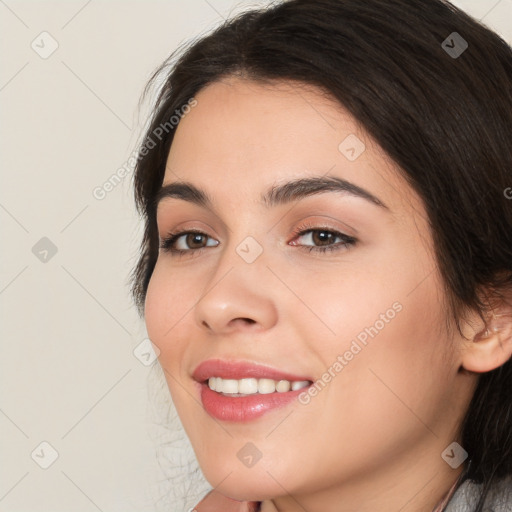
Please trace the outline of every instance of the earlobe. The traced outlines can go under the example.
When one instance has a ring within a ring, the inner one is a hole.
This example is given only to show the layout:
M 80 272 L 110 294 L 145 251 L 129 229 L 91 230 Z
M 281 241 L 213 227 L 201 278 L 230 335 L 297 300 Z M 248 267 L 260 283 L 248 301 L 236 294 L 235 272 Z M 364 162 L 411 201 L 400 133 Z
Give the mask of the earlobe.
M 462 357 L 462 364 L 463 368 L 469 371 L 481 373 L 491 371 L 505 364 L 512 356 L 512 311 L 504 313 L 493 313 L 490 321 L 487 326 L 475 334 L 467 343 L 463 350 Z

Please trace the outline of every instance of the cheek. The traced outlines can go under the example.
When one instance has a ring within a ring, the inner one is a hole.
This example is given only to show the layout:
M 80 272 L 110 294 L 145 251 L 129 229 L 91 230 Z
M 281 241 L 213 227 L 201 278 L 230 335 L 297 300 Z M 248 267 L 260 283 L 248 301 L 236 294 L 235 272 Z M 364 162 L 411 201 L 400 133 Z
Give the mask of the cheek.
M 435 424 L 439 404 L 449 393 L 453 365 L 449 350 L 449 341 L 440 327 L 444 325 L 445 311 L 438 294 L 441 287 L 439 275 L 431 272 L 431 262 L 416 257 L 414 265 L 405 261 L 397 254 L 388 260 L 381 260 L 381 265 L 367 266 L 364 272 L 338 272 L 334 278 L 317 280 L 314 287 L 305 283 L 300 292 L 315 315 L 309 314 L 307 320 L 301 315 L 294 313 L 303 326 L 303 331 L 311 352 L 317 355 L 326 371 L 320 378 L 329 381 L 316 397 L 311 398 L 311 413 L 326 418 L 322 425 L 335 425 L 334 431 L 375 440 L 377 446 L 384 439 L 406 437 L 428 432 L 416 416 Z M 381 425 L 381 433 L 375 433 L 375 424 Z M 299 287 L 298 277 L 293 283 Z M 334 432 L 324 432 L 327 437 Z
M 282 450 L 290 449 L 290 460 L 300 459 L 300 464 L 331 468 L 333 473 L 326 478 L 352 478 L 359 472 L 364 473 L 388 464 L 402 453 L 412 450 L 426 439 L 431 440 L 434 432 L 439 433 L 440 404 L 445 404 L 449 388 L 449 378 L 439 345 L 444 341 L 436 337 L 437 324 L 417 315 L 422 311 L 417 302 L 410 299 L 388 324 L 374 336 L 369 335 L 365 345 L 353 337 L 340 335 L 336 342 L 322 348 L 322 356 L 326 369 L 331 368 L 334 377 L 296 413 L 296 422 L 290 421 L 275 431 L 273 441 L 280 447 L 279 468 L 275 468 L 276 473 L 286 474 L 287 469 Z M 339 330 L 351 323 L 351 332 L 357 332 L 359 325 L 348 315 L 344 315 L 345 324 L 338 323 Z M 292 441 L 298 428 L 302 431 L 301 437 Z M 303 438 L 315 440 L 308 445 L 303 444 Z M 343 364 L 339 363 L 338 356 L 345 356 Z M 379 317 L 371 314 L 372 323 Z M 359 345 L 350 345 L 354 338 Z M 340 366 L 334 366 L 337 360 Z
M 182 331 L 187 321 L 186 314 L 192 314 L 190 307 L 194 300 L 189 287 L 183 285 L 181 281 L 170 274 L 163 263 L 157 262 L 147 289 L 145 305 L 145 321 L 148 334 L 150 339 L 160 350 L 159 361 L 166 368 L 172 368 L 173 362 L 180 361 L 179 352 L 183 350 L 183 344 L 178 341 L 184 339 Z
M 158 346 L 159 352 L 158 360 L 163 371 L 173 403 L 181 418 L 188 418 L 190 403 L 190 394 L 183 393 L 184 385 L 190 385 L 186 382 L 188 377 L 183 366 L 184 356 L 188 345 L 186 332 L 187 316 L 193 314 L 190 307 L 198 298 L 193 296 L 189 288 L 177 277 L 173 277 L 164 264 L 157 262 L 147 289 L 145 305 L 145 321 L 148 335 L 154 345 Z
M 169 328 L 168 322 L 166 321 L 167 315 L 166 313 L 170 311 L 170 303 L 171 299 L 168 288 L 164 284 L 159 267 L 157 263 L 149 282 L 145 301 L 144 314 L 147 331 L 149 336 L 153 343 L 157 345 L 161 352 L 163 348 L 162 339 L 165 335 L 166 327 Z
M 339 377 L 335 379 L 330 398 L 346 405 L 343 413 L 333 415 L 341 420 L 347 430 L 369 439 L 405 439 L 430 433 L 421 421 L 428 425 L 435 424 L 440 404 L 448 394 L 453 371 L 451 360 L 448 356 L 449 340 L 441 334 L 440 326 L 444 318 L 434 286 L 425 284 L 420 293 L 416 294 L 401 293 L 396 287 L 394 291 L 383 291 L 366 302 L 353 300 L 351 311 L 357 317 L 356 321 L 348 315 L 343 315 L 348 334 L 337 347 L 330 345 L 332 362 L 337 354 L 344 356 L 345 363 Z M 380 424 L 379 436 L 373 430 L 375 424 Z M 343 329 L 343 324 L 338 324 L 339 329 Z M 352 422 L 346 418 L 358 419 Z
M 316 315 L 309 315 L 311 329 L 308 339 L 314 340 L 315 348 L 331 358 L 352 348 L 354 340 L 362 347 L 357 359 L 366 360 L 362 355 L 371 344 L 384 349 L 376 350 L 374 355 L 379 361 L 396 364 L 397 369 L 410 364 L 414 365 L 418 358 L 424 358 L 439 352 L 439 326 L 443 324 L 445 312 L 440 299 L 441 279 L 437 272 L 432 271 L 436 264 L 418 242 L 411 243 L 407 236 L 402 234 L 403 241 L 399 236 L 391 237 L 392 241 L 380 244 L 378 258 L 371 246 L 361 248 L 356 257 L 348 256 L 345 262 L 332 272 L 317 274 L 315 282 L 301 282 L 298 275 L 294 278 L 295 289 L 307 299 L 308 306 Z M 358 350 L 356 345 L 353 352 Z

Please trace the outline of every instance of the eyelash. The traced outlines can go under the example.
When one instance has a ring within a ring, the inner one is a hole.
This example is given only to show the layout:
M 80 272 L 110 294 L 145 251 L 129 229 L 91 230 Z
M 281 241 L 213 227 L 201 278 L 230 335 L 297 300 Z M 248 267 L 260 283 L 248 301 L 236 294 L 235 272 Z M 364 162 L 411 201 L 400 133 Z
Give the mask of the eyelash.
M 343 248 L 348 248 L 356 244 L 357 240 L 353 237 L 334 230 L 327 227 L 301 225 L 293 233 L 293 238 L 300 237 L 311 232 L 324 232 L 334 235 L 334 238 L 341 238 L 343 241 L 334 244 L 323 246 L 313 246 L 296 245 L 300 248 L 309 252 L 325 253 L 329 251 L 341 250 Z M 184 256 L 188 253 L 198 254 L 208 247 L 203 247 L 196 249 L 191 249 L 185 250 L 173 248 L 174 243 L 183 235 L 194 234 L 202 235 L 209 238 L 207 234 L 198 230 L 188 230 L 173 233 L 169 233 L 167 237 L 161 241 L 160 248 L 174 256 L 180 257 Z

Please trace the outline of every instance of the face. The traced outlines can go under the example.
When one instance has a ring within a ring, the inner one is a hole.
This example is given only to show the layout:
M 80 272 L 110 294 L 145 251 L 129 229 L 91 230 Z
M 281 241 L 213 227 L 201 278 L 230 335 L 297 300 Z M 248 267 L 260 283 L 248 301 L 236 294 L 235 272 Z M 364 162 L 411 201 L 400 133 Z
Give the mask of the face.
M 446 309 L 424 206 L 394 165 L 346 111 L 315 88 L 291 83 L 264 84 L 232 78 L 206 86 L 196 97 L 197 105 L 180 121 L 168 158 L 163 187 L 186 182 L 203 191 L 208 201 L 195 201 L 181 189 L 166 188 L 158 205 L 157 222 L 162 247 L 147 292 L 145 315 L 149 337 L 160 350 L 159 358 L 173 400 L 206 478 L 220 491 L 233 498 L 261 500 L 285 494 L 318 494 L 351 481 L 352 489 L 369 480 L 376 486 L 385 476 L 401 475 L 413 467 L 446 465 L 439 455 L 452 440 L 463 408 L 444 406 L 461 393 L 457 375 L 459 364 L 453 340 L 444 332 Z M 289 392 L 284 382 L 271 394 L 272 386 L 280 381 L 305 381 Z M 204 382 L 210 377 L 214 389 Z

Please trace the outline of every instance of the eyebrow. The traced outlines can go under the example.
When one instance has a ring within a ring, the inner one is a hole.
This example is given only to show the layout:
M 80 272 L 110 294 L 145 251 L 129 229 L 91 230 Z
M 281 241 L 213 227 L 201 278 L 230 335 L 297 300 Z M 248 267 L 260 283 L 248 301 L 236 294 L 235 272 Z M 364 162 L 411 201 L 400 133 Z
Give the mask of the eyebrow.
M 304 178 L 293 180 L 280 185 L 273 185 L 260 197 L 260 201 L 268 208 L 289 203 L 316 194 L 328 192 L 337 192 L 361 198 L 389 211 L 389 209 L 381 200 L 366 190 L 342 178 L 321 176 Z M 156 194 L 153 203 L 156 209 L 160 201 L 166 198 L 175 198 L 190 202 L 213 211 L 213 200 L 206 191 L 189 182 L 179 181 L 162 186 Z

